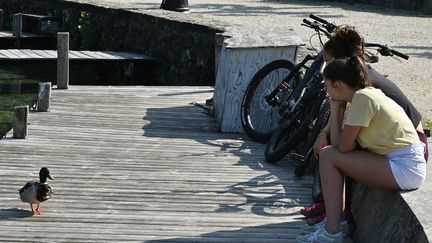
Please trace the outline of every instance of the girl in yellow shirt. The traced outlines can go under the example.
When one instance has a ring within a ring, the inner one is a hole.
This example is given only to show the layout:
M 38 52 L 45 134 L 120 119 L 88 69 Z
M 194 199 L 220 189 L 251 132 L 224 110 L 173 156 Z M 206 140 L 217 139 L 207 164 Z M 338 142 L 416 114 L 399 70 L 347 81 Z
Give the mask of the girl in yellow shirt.
M 323 241 L 342 242 L 342 236 L 340 230 L 340 219 L 342 218 L 344 177 L 346 175 L 358 181 L 374 187 L 392 190 L 405 190 L 418 188 L 424 181 L 426 174 L 426 162 L 423 155 L 424 145 L 417 136 L 416 129 L 402 108 L 391 99 L 384 95 L 381 91 L 370 86 L 367 68 L 358 57 L 351 57 L 347 59 L 337 59 L 328 64 L 323 72 L 327 93 L 331 96 L 330 135 L 331 145 L 322 148 L 319 154 L 321 180 L 326 210 L 326 218 L 325 226 L 318 229 L 315 235 L 319 242 Z

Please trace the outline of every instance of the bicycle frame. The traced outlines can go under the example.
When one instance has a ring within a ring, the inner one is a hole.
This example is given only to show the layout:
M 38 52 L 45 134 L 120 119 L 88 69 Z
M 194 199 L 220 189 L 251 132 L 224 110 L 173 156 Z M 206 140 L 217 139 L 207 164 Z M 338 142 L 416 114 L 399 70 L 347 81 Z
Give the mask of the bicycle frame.
M 321 51 L 316 57 L 315 55 L 314 61 L 306 72 L 305 75 L 301 81 L 291 94 L 289 99 L 288 100 L 289 105 L 287 110 L 288 112 L 292 112 L 295 110 L 304 94 L 308 88 L 309 88 L 316 83 L 322 81 L 322 73 L 324 66 L 325 68 L 325 64 L 322 53 Z
M 280 122 L 289 118 L 289 115 L 298 109 L 302 99 L 307 90 L 316 84 L 323 82 L 322 76 L 322 72 L 325 66 L 325 64 L 322 52 L 321 52 L 316 55 L 312 56 L 308 55 L 301 61 L 303 62 L 298 63 L 292 73 L 290 73 L 284 81 L 270 94 L 266 96 L 267 102 L 271 105 L 279 105 L 279 112 L 282 118 Z M 277 100 L 276 95 L 279 91 L 290 88 L 287 84 L 289 80 L 293 78 L 295 74 L 299 72 L 301 68 L 305 67 L 305 64 L 313 59 L 313 61 L 310 67 L 308 68 L 303 77 L 298 84 L 287 97 L 284 97 L 283 101 L 279 103 L 274 101 Z M 271 102 L 275 102 L 272 104 Z

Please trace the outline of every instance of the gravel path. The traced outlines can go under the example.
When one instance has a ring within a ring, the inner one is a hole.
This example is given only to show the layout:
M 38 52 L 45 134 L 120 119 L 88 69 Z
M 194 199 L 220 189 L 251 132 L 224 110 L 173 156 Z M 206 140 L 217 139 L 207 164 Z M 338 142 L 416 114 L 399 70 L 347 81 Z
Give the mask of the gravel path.
M 356 26 L 369 42 L 375 42 L 387 45 L 409 55 L 410 59 L 406 62 L 390 57 L 381 57 L 379 63 L 373 64 L 375 68 L 397 83 L 422 114 L 425 119 L 432 119 L 432 107 L 429 103 L 432 99 L 432 16 L 427 16 L 417 12 L 381 8 L 374 6 L 358 4 L 349 4 L 333 2 L 308 0 L 301 1 L 297 0 L 189 0 L 190 15 L 196 15 L 204 19 L 209 19 L 226 22 L 232 25 L 245 26 L 283 26 L 294 29 L 307 45 L 313 31 L 300 25 L 303 19 L 311 13 L 318 15 L 338 24 L 350 24 Z M 162 0 L 121 0 L 121 6 L 125 8 L 144 9 L 158 9 Z M 119 0 L 97 0 L 98 3 L 103 2 L 119 6 Z

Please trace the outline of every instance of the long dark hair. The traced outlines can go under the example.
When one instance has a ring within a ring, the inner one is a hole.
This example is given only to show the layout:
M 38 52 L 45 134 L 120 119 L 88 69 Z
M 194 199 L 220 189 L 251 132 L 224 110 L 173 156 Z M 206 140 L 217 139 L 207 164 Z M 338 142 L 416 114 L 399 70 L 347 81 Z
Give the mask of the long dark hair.
M 369 78 L 367 69 L 360 57 L 354 56 L 351 57 L 346 59 L 336 59 L 329 63 L 325 68 L 323 74 L 325 79 L 329 80 L 333 83 L 339 80 L 347 85 L 352 88 L 364 88 L 372 85 Z
M 343 58 L 347 58 L 353 56 L 359 57 L 362 61 L 366 61 L 367 59 L 365 55 L 364 48 L 364 39 L 360 33 L 356 30 L 354 26 L 345 25 L 341 25 L 336 28 L 331 37 L 324 45 L 323 48 L 324 51 L 336 59 Z

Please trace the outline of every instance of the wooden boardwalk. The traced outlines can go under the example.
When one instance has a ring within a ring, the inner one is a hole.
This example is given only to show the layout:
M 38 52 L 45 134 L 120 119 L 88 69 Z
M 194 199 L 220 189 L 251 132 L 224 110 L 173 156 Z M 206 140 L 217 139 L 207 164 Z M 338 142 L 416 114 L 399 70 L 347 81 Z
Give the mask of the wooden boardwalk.
M 74 60 L 121 60 L 119 61 L 128 60 L 154 60 L 151 57 L 140 54 L 125 52 L 99 51 L 69 51 L 69 59 Z M 0 60 L 7 60 L 5 61 L 14 60 L 57 60 L 57 50 L 41 50 L 19 49 L 7 49 L 5 50 L 0 50 Z
M 0 196 L 0 242 L 134 242 L 293 242 L 300 227 L 305 225 L 297 210 L 311 202 L 310 195 L 311 177 L 299 178 L 294 177 L 293 168 L 287 160 L 277 166 L 263 162 L 264 145 L 252 142 L 236 134 L 224 134 L 217 131 L 214 118 L 202 113 L 201 108 L 188 104 L 195 101 L 202 102 L 213 95 L 211 87 L 119 87 L 71 86 L 69 90 L 54 90 L 50 113 L 31 112 L 29 118 L 29 137 L 24 140 L 15 140 L 8 137 L 0 141 Z M 56 180 L 51 183 L 55 191 L 54 197 L 42 205 L 42 216 L 31 216 L 28 205 L 18 201 L 18 190 L 27 180 L 36 178 L 41 166 L 48 166 Z
M 50 36 L 48 35 L 43 35 L 30 33 L 24 32 L 22 32 L 22 34 L 21 38 L 40 38 Z M 17 38 L 14 36 L 12 31 L 0 31 L 0 38 L 4 38 L 15 39 Z

